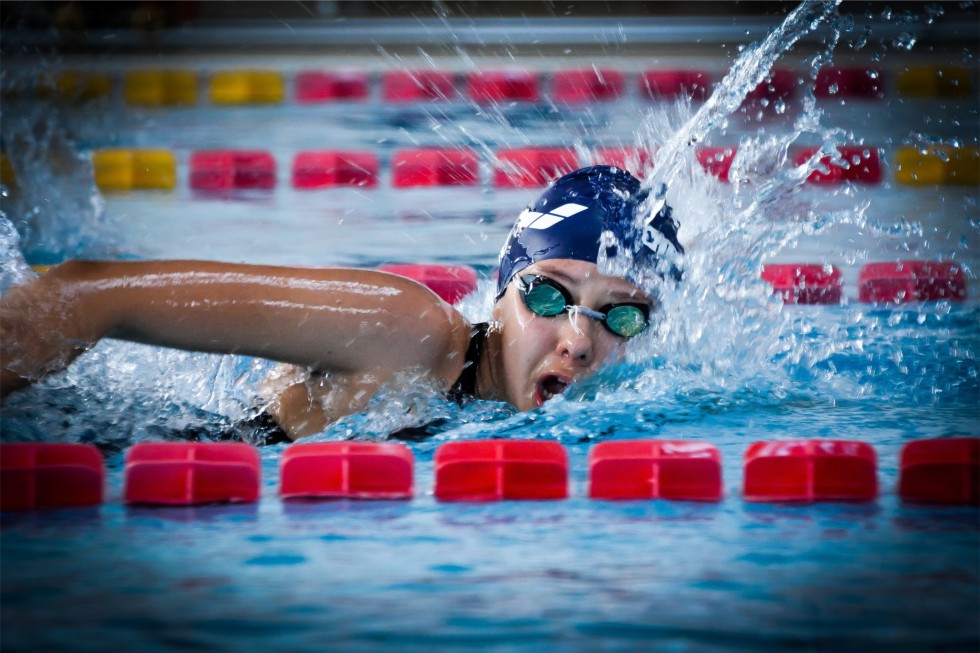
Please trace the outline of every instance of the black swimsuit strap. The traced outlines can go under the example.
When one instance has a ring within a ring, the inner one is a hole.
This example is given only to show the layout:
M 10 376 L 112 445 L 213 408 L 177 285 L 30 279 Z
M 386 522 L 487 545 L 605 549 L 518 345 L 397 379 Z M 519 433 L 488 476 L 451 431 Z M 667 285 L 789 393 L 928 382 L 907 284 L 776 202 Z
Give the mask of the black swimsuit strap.
M 477 370 L 489 329 L 489 323 L 480 323 L 473 325 L 469 345 L 465 357 L 464 367 L 459 377 L 448 393 L 449 398 L 459 404 L 463 404 L 467 400 L 476 396 Z

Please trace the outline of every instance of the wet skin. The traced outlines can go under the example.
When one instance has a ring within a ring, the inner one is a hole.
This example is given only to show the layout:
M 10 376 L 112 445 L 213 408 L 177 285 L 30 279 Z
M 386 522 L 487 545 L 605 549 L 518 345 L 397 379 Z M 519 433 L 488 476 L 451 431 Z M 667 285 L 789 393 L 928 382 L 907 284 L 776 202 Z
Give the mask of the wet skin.
M 273 393 L 270 412 L 293 439 L 316 433 L 341 417 L 362 410 L 380 387 L 406 372 L 447 391 L 461 373 L 472 327 L 465 318 L 423 286 L 402 277 L 368 270 L 283 268 L 194 261 L 150 261 L 142 262 L 71 262 L 57 267 L 34 281 L 11 289 L 0 302 L 0 393 L 5 394 L 67 366 L 73 359 L 104 336 L 185 350 L 258 356 L 295 365 L 267 389 Z M 608 332 L 599 321 L 574 312 L 543 318 L 528 311 L 513 281 L 493 309 L 494 320 L 477 373 L 477 393 L 480 398 L 507 402 L 521 410 L 531 410 L 622 354 L 627 340 Z M 612 303 L 635 303 L 649 300 L 636 288 L 622 279 L 601 275 L 594 264 L 570 259 L 539 262 L 520 273 L 546 275 L 568 288 L 576 305 L 597 309 Z

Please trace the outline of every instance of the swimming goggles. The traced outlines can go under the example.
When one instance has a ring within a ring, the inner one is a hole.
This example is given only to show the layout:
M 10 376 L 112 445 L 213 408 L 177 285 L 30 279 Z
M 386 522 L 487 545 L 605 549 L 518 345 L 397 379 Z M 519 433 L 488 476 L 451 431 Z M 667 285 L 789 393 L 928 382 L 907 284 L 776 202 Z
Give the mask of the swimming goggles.
M 642 303 L 632 304 L 628 303 L 607 305 L 597 311 L 584 307 L 574 305 L 571 295 L 567 289 L 552 279 L 539 275 L 528 275 L 517 279 L 517 284 L 526 307 L 536 315 L 544 317 L 554 317 L 564 312 L 575 312 L 600 321 L 607 330 L 616 335 L 625 338 L 631 338 L 641 333 L 649 324 L 649 306 Z

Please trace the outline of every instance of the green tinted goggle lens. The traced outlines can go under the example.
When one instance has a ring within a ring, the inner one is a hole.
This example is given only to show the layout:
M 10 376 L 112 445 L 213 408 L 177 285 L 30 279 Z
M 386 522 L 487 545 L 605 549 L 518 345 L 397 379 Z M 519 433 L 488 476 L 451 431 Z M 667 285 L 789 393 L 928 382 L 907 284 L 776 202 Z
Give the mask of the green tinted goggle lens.
M 524 295 L 525 302 L 529 310 L 540 316 L 547 317 L 553 317 L 565 311 L 568 306 L 566 299 L 558 289 L 553 286 L 545 284 L 537 284 L 530 287 Z
M 573 305 L 569 294 L 553 280 L 538 276 L 530 279 L 520 278 L 520 285 L 524 301 L 529 310 L 542 317 L 554 317 L 568 310 Z M 640 334 L 648 325 L 647 313 L 637 305 L 620 304 L 608 307 L 599 312 L 579 307 L 580 311 L 589 317 L 601 320 L 609 331 L 621 337 L 630 338 Z
M 635 306 L 629 305 L 620 305 L 610 308 L 606 314 L 605 325 L 613 332 L 624 337 L 630 338 L 635 336 L 642 332 L 647 326 L 647 319 L 642 310 Z

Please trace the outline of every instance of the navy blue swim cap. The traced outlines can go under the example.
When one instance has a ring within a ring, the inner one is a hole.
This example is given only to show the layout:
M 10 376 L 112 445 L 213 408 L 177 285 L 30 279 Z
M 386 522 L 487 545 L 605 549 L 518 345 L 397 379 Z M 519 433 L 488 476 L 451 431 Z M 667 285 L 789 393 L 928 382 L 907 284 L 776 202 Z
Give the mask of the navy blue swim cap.
M 654 268 L 661 258 L 675 253 L 683 254 L 684 250 L 677 239 L 677 226 L 661 193 L 647 205 L 652 215 L 641 230 L 636 224 L 637 212 L 648 198 L 648 191 L 641 191 L 641 182 L 627 171 L 611 166 L 592 166 L 572 172 L 558 179 L 530 206 L 521 213 L 500 253 L 497 300 L 501 297 L 512 278 L 523 269 L 538 261 L 550 259 L 571 259 L 598 263 L 601 247 L 609 258 L 616 257 L 619 245 L 632 252 L 634 265 Z

